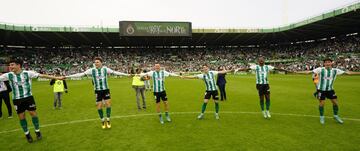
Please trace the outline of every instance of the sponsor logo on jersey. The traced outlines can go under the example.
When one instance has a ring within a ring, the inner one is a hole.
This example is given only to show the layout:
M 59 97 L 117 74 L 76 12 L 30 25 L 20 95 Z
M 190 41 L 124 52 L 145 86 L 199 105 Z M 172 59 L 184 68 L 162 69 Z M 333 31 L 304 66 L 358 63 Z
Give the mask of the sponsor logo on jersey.
M 96 79 L 100 80 L 98 79 L 104 79 L 106 77 L 104 76 L 96 76 Z
M 332 80 L 334 78 L 330 77 L 324 77 L 324 80 Z
M 19 86 L 25 85 L 25 80 L 21 80 L 23 81 L 14 81 L 14 85 Z
M 265 74 L 267 72 L 265 71 L 258 71 L 259 74 Z
M 210 82 L 208 81 L 213 81 L 213 78 L 206 78 L 206 81 Z

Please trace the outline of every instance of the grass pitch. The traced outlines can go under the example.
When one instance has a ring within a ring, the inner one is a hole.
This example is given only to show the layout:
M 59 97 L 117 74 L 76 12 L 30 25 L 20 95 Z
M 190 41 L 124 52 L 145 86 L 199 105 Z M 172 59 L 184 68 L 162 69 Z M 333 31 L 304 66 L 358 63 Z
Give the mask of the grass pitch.
M 220 120 L 214 120 L 214 102 L 209 102 L 204 120 L 196 120 L 202 106 L 205 84 L 200 80 L 186 80 L 178 78 L 166 78 L 166 89 L 169 100 L 172 122 L 161 125 L 155 112 L 155 102 L 152 92 L 147 92 L 147 111 L 138 111 L 136 106 L 135 93 L 131 86 L 131 78 L 109 79 L 112 102 L 112 128 L 103 130 L 100 125 L 95 105 L 95 97 L 91 80 L 75 81 L 68 81 L 69 93 L 63 96 L 63 110 L 54 110 L 52 88 L 48 82 L 33 82 L 33 92 L 37 106 L 43 139 L 31 144 L 27 143 L 16 116 L 12 119 L 6 119 L 7 115 L 5 105 L 3 105 L 3 119 L 0 119 L 0 150 L 132 150 L 282 150 L 360 150 L 360 103 L 359 99 L 360 93 L 360 76 L 338 76 L 334 86 L 340 106 L 339 115 L 344 118 L 344 125 L 337 124 L 332 118 L 332 106 L 330 101 L 326 102 L 325 110 L 326 120 L 325 126 L 319 123 L 318 102 L 312 95 L 315 89 L 310 75 L 270 75 L 271 105 L 272 118 L 268 120 L 263 118 L 260 112 L 259 101 L 255 85 L 255 75 L 249 75 L 237 76 L 227 75 L 227 90 L 228 100 L 220 103 Z M 31 134 L 35 137 L 31 119 L 27 116 Z

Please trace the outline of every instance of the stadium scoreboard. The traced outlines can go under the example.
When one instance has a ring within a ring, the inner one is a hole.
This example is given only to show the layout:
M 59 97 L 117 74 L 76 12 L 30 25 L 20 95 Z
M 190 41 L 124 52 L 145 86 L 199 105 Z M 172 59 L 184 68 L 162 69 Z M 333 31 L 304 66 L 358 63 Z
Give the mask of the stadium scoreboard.
M 190 37 L 192 34 L 192 27 L 190 22 L 164 22 L 144 21 L 120 21 L 119 24 L 119 28 L 120 36 L 154 36 L 154 37 L 158 36 L 162 36 L 166 37 L 167 36 L 171 37 L 180 36 Z

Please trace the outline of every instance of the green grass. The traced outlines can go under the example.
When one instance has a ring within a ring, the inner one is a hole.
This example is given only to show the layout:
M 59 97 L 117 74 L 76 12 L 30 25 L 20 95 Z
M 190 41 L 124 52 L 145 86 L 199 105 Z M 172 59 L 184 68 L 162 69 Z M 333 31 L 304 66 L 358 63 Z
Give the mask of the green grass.
M 213 115 L 214 103 L 209 103 L 204 120 L 197 120 L 196 117 L 201 108 L 205 87 L 202 80 L 186 80 L 175 78 L 169 78 L 165 81 L 171 110 L 173 122 L 161 125 L 155 113 L 155 105 L 152 92 L 147 92 L 148 111 L 137 111 L 134 91 L 131 87 L 131 78 L 113 79 L 109 81 L 113 103 L 112 110 L 112 129 L 101 130 L 95 105 L 93 88 L 90 80 L 78 81 L 68 81 L 69 91 L 63 98 L 63 110 L 54 110 L 52 106 L 53 99 L 52 88 L 47 82 L 33 82 L 33 92 L 37 105 L 43 137 L 42 141 L 36 141 L 32 144 L 27 143 L 19 124 L 17 117 L 10 119 L 5 118 L 0 119 L 0 150 L 119 150 L 230 150 L 342 150 L 360 150 L 359 144 L 360 140 L 360 121 L 347 119 L 343 125 L 338 124 L 331 118 L 327 118 L 325 125 L 320 125 L 318 117 L 318 103 L 312 95 L 314 88 L 310 75 L 270 75 L 271 99 L 272 118 L 268 121 L 261 116 L 257 93 L 255 86 L 255 76 L 251 75 L 244 76 L 227 76 L 228 83 L 227 87 L 228 101 L 220 103 L 220 120 L 215 120 Z M 359 76 L 339 76 L 335 84 L 335 88 L 340 104 L 340 115 L 345 118 L 360 119 L 360 104 L 359 97 L 360 93 Z M 326 101 L 325 115 L 332 117 L 332 107 L 330 101 Z M 312 115 L 310 116 L 291 116 L 282 114 Z M 7 116 L 5 105 L 3 105 L 3 114 Z M 31 121 L 28 115 L 28 124 L 32 127 Z M 30 132 L 34 135 L 33 127 Z M 16 130 L 16 131 L 1 133 L 2 132 Z M 81 120 L 91 119 L 85 122 Z

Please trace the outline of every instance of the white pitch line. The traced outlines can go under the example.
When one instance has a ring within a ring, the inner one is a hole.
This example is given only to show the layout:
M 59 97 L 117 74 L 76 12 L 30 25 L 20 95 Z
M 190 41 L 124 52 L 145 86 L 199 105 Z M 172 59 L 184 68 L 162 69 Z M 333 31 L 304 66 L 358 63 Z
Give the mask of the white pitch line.
M 46 127 L 62 125 L 66 125 L 70 124 L 87 122 L 92 121 L 96 121 L 100 119 L 98 118 L 94 119 L 91 119 L 77 120 L 65 122 L 49 124 L 45 124 L 40 126 L 41 128 Z M 111 119 L 118 119 L 125 118 L 136 117 L 153 116 L 158 114 L 156 113 L 150 113 L 148 114 L 137 114 L 118 116 L 112 116 Z M 302 114 L 298 114 L 282 113 L 271 113 L 274 115 L 287 116 L 306 117 L 319 118 L 319 116 Z M 260 112 L 237 112 L 227 111 L 223 111 L 219 113 L 222 114 L 260 114 Z M 200 112 L 171 112 L 171 114 L 179 114 L 177 115 L 186 114 L 197 114 Z M 15 129 L 11 130 L 1 131 L 0 134 L 9 133 L 19 131 L 22 129 Z M 343 118 L 341 119 L 352 121 L 360 121 L 360 119 L 352 118 Z M 215 112 L 206 112 L 206 114 L 210 114 Z M 327 118 L 331 118 L 333 117 L 327 116 L 324 117 Z M 33 128 L 31 127 L 30 127 L 28 128 Z

